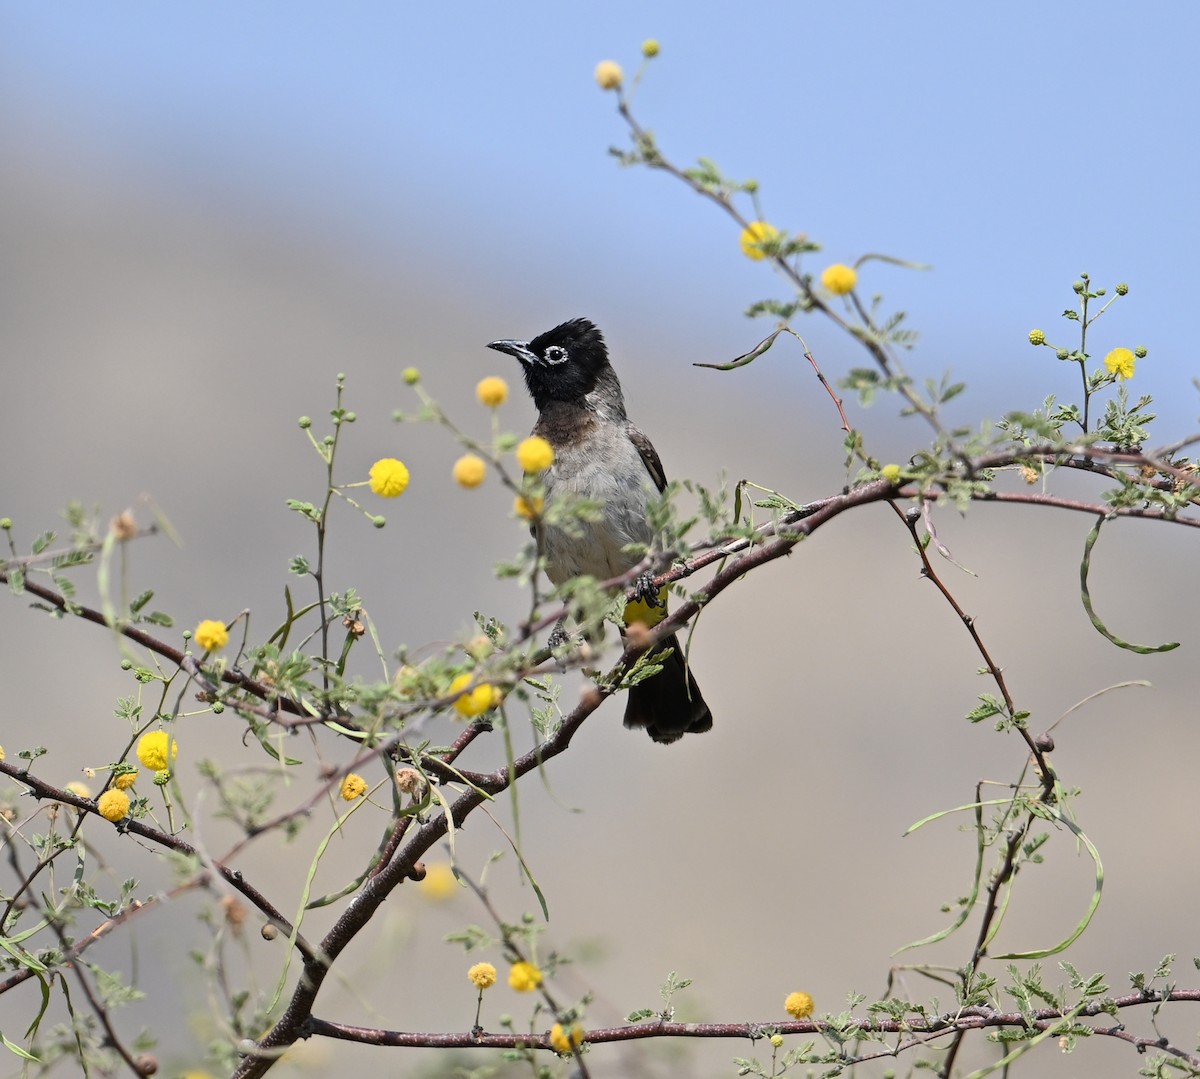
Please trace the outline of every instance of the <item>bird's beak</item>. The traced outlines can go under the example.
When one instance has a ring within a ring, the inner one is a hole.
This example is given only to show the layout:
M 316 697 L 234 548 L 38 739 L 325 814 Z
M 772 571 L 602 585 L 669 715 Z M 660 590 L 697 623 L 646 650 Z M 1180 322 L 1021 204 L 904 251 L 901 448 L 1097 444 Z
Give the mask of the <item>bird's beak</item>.
M 536 354 L 530 351 L 527 342 L 512 340 L 499 340 L 488 343 L 487 347 L 510 355 L 518 359 L 523 365 L 536 365 L 540 362 Z

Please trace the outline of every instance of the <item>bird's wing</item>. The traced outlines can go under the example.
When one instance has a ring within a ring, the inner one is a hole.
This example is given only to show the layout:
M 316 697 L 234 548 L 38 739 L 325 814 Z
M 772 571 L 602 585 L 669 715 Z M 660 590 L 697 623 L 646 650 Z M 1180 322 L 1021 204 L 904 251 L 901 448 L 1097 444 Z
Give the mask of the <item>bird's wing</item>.
M 665 489 L 667 482 L 660 458 L 650 441 L 640 430 L 630 423 L 627 428 L 628 436 L 639 454 L 658 491 L 661 492 Z

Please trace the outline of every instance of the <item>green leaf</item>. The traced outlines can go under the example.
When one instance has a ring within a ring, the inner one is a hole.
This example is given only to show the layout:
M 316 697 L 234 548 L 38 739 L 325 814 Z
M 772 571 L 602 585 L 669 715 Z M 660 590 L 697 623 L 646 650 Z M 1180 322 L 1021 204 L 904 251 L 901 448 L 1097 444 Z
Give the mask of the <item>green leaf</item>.
M 1179 647 L 1179 642 L 1171 642 L 1153 646 L 1133 644 L 1118 637 L 1110 631 L 1096 613 L 1092 604 L 1088 580 L 1092 550 L 1098 538 L 1101 526 L 1107 518 L 1098 517 L 1096 523 L 1087 536 L 1080 568 L 1080 579 L 1081 597 L 1084 608 L 1095 629 L 1117 647 L 1139 654 L 1150 654 L 1170 651 Z
M 23 1059 L 35 1062 L 40 1062 L 38 1057 L 31 1054 L 9 1039 L 0 1030 L 0 1040 L 7 1049 L 15 1055 Z

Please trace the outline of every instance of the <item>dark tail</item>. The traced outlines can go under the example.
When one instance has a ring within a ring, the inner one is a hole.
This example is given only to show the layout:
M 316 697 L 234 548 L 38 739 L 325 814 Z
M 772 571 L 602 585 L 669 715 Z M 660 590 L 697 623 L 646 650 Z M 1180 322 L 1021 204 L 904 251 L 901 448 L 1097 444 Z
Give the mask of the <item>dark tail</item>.
M 644 728 L 654 741 L 665 744 L 675 742 L 685 734 L 706 732 L 712 727 L 712 716 L 684 659 L 677 638 L 673 636 L 661 642 L 661 647 L 672 649 L 672 654 L 662 661 L 662 671 L 628 690 L 624 724 L 628 728 Z

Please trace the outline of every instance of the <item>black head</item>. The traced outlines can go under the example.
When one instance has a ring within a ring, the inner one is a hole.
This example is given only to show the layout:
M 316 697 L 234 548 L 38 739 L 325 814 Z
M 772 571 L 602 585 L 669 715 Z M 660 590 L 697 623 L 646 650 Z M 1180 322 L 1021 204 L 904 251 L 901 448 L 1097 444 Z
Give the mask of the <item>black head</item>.
M 505 340 L 491 342 L 487 347 L 512 355 L 521 362 L 523 375 L 530 393 L 539 409 L 548 401 L 578 401 L 594 390 L 601 375 L 609 366 L 606 346 L 598 328 L 589 319 L 577 318 L 561 324 L 528 342 Z

